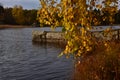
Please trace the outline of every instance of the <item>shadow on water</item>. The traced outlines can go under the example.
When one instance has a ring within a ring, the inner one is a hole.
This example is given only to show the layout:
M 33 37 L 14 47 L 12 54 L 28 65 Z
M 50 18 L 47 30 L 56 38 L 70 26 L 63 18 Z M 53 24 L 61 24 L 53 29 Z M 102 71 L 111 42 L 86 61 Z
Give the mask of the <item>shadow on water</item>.
M 52 46 L 52 47 L 64 49 L 66 45 L 65 43 L 57 42 L 45 42 L 33 41 L 32 44 L 37 47 L 44 46 L 42 47 Z

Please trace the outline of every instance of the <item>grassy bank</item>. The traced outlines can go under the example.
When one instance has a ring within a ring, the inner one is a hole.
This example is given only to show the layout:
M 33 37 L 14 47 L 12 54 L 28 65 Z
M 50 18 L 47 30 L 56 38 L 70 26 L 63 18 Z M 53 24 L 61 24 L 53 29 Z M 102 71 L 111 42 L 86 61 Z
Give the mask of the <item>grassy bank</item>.
M 108 51 L 106 51 L 105 47 L 101 45 L 97 47 L 97 49 L 90 55 L 84 58 L 83 57 L 81 62 L 80 60 L 80 62 L 75 64 L 75 69 L 74 73 L 73 80 L 120 80 L 120 41 L 119 43 L 117 42 L 110 42 L 110 47 L 111 45 L 112 50 Z

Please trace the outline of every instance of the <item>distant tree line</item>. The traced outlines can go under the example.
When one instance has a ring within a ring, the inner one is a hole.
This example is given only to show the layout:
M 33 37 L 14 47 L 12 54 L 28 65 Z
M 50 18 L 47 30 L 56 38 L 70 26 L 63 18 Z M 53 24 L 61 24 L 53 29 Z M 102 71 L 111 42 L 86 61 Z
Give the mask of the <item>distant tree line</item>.
M 91 24 L 94 25 L 110 25 L 112 21 L 112 24 L 120 24 L 120 10 L 118 10 L 116 14 L 112 15 L 112 19 L 113 18 L 111 22 L 110 19 L 110 15 L 108 11 L 107 10 L 103 12 L 102 12 L 98 9 L 99 10 L 95 9 L 94 8 L 93 12 L 90 13 L 93 15 L 93 16 L 91 20 Z
M 0 3 L 0 25 L 4 19 L 4 9 L 2 5 Z
M 23 9 L 22 6 L 16 6 L 18 5 L 14 6 L 13 8 L 3 8 L 1 5 L 0 10 L 0 21 L 2 24 L 6 24 L 19 25 L 32 25 L 33 23 L 37 24 L 38 23 L 36 19 L 37 17 L 37 10 L 33 9 L 31 10 Z M 2 16 L 2 20 L 1 18 Z
M 111 25 L 112 23 L 112 25 L 116 24 L 120 24 L 120 10 L 116 10 L 118 11 L 114 13 L 116 14 L 110 15 L 112 14 L 109 14 L 108 10 L 101 11 L 98 9 L 93 9 L 95 10 L 88 11 L 91 15 L 93 17 L 89 18 L 90 20 L 89 24 L 90 22 L 92 26 L 96 26 L 107 25 Z M 61 21 L 63 17 L 61 16 L 62 17 L 57 16 L 60 14 L 56 13 L 53 15 L 55 15 L 54 19 L 55 17 L 55 20 Z M 41 23 L 43 27 L 44 25 L 45 27 L 45 24 L 49 25 L 47 24 L 49 23 Z M 79 25 L 78 23 L 78 26 L 81 26 L 81 21 Z M 60 23 L 59 26 L 62 26 Z M 111 17 L 110 16 L 112 16 L 112 20 Z M 46 21 L 48 20 L 46 19 L 45 19 Z M 74 16 L 76 16 L 75 14 Z M 77 16 L 76 18 L 78 18 Z M 114 7 L 113 8 L 114 10 Z M 40 16 L 40 15 L 39 14 L 39 16 Z M 110 19 L 111 19 L 111 20 L 110 21 Z M 73 19 L 73 21 L 74 21 L 74 20 Z M 53 20 L 53 22 L 54 22 L 54 21 Z
M 33 9 L 31 10 L 23 9 L 22 6 L 17 6 L 17 5 L 12 8 L 3 8 L 2 4 L 1 6 L 0 4 L 0 24 L 5 24 L 20 25 L 31 25 L 33 24 L 35 26 L 39 26 L 39 24 L 37 20 L 37 10 Z M 99 10 L 95 9 L 91 12 L 90 12 L 92 15 L 91 24 L 96 26 L 101 25 L 110 25 L 109 14 L 107 11 L 104 11 L 104 16 L 99 9 L 97 9 Z M 120 24 L 120 10 L 118 10 L 118 12 L 113 16 L 114 22 L 113 20 L 113 24 Z M 56 19 L 62 20 L 60 19 L 63 17 L 58 17 L 56 12 L 55 16 L 56 14 Z M 42 26 L 50 26 L 45 24 L 46 23 L 41 23 Z

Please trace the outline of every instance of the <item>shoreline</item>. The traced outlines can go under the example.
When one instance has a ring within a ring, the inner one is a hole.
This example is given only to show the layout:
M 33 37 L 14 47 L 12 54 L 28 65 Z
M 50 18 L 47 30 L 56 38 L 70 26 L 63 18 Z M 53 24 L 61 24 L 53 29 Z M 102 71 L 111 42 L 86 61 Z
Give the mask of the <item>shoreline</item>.
M 0 29 L 7 28 L 35 28 L 31 25 L 17 25 L 5 24 L 0 24 Z M 104 26 L 112 26 L 110 25 L 100 25 L 97 27 Z M 114 26 L 120 26 L 120 24 L 113 24 L 115 25 L 111 25 Z M 92 26 L 95 27 L 97 26 Z
M 22 25 L 10 25 L 4 24 L 6 25 L 0 25 L 0 29 L 9 28 L 32 28 L 32 26 Z

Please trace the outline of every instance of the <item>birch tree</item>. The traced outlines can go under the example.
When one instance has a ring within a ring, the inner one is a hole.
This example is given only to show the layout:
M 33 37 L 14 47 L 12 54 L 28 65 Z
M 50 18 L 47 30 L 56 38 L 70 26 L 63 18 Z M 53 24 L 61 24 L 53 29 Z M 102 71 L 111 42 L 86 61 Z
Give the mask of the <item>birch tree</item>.
M 40 4 L 41 6 L 39 10 L 38 11 L 38 19 L 40 23 L 45 23 L 49 25 L 51 25 L 52 28 L 56 28 L 54 27 L 61 25 L 65 28 L 65 39 L 67 40 L 67 44 L 65 50 L 59 55 L 66 55 L 68 58 L 71 55 L 75 56 L 73 57 L 78 57 L 83 56 L 87 54 L 93 50 L 96 44 L 96 40 L 95 42 L 93 38 L 90 33 L 89 30 L 92 29 L 91 24 L 93 20 L 95 24 L 98 24 L 99 22 L 100 21 L 95 18 L 93 18 L 94 14 L 93 16 L 92 11 L 95 9 L 99 9 L 103 15 L 104 15 L 104 12 L 108 12 L 108 19 L 104 16 L 103 16 L 102 20 L 109 20 L 112 26 L 113 20 L 114 22 L 113 16 L 117 11 L 118 4 L 118 0 L 40 0 Z M 55 18 L 57 17 L 61 18 L 59 19 Z M 105 42 L 105 45 L 107 48 L 106 44 Z

